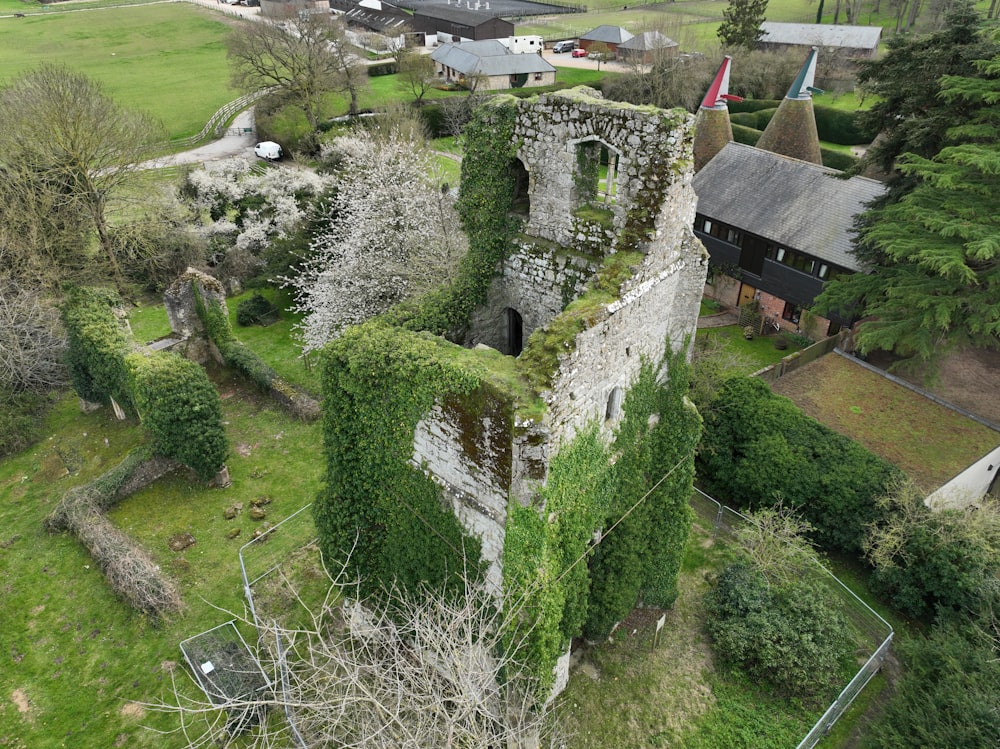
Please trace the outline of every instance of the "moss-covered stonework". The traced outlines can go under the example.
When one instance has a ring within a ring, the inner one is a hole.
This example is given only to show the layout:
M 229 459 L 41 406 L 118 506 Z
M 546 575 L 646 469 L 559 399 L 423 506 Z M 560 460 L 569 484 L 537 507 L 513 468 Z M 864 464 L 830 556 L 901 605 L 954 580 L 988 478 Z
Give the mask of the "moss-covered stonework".
M 529 595 L 536 629 L 524 654 L 537 672 L 541 697 L 561 688 L 566 675 L 565 649 L 574 634 L 606 630 L 639 600 L 668 606 L 689 521 L 686 508 L 698 417 L 684 402 L 686 357 L 695 329 L 708 256 L 692 232 L 696 199 L 691 186 L 691 118 L 685 113 L 605 101 L 589 88 L 523 100 L 500 96 L 482 109 L 468 126 L 459 205 L 471 252 L 456 285 L 346 333 L 326 350 L 324 430 L 328 463 L 326 485 L 313 508 L 326 560 L 338 560 L 353 548 L 353 571 L 372 586 L 394 578 L 406 584 L 454 578 L 463 568 L 480 570 L 494 585 Z M 575 175 L 579 143 L 601 143 L 616 154 L 617 188 L 606 218 L 580 215 Z M 521 165 L 527 173 L 530 211 L 526 225 L 510 214 Z M 608 531 L 620 520 L 594 557 L 584 557 L 598 531 Z M 667 472 L 671 476 L 631 512 L 629 508 Z

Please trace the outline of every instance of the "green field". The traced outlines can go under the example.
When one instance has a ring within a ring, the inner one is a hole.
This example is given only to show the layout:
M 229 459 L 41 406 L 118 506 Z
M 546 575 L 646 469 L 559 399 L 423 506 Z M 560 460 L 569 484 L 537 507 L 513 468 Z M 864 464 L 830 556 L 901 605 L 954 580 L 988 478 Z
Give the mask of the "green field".
M 134 7 L 107 8 L 0 20 L 0 84 L 6 83 L 20 73 L 42 63 L 64 64 L 99 81 L 113 98 L 126 108 L 143 110 L 163 122 L 171 139 L 196 134 L 218 108 L 240 95 L 231 86 L 223 41 L 228 31 L 225 17 L 189 3 L 171 3 Z

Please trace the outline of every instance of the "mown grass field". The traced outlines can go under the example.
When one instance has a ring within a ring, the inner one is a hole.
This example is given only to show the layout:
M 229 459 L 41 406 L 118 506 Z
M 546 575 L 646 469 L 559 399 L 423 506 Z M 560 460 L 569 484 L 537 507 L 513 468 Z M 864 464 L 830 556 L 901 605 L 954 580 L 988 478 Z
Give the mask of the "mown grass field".
M 170 139 L 196 134 L 216 110 L 241 94 L 230 86 L 230 74 L 223 41 L 229 30 L 227 17 L 189 3 L 166 3 L 136 7 L 119 7 L 0 19 L 0 86 L 20 73 L 45 62 L 69 67 L 99 81 L 108 93 L 125 108 L 144 110 L 162 122 Z

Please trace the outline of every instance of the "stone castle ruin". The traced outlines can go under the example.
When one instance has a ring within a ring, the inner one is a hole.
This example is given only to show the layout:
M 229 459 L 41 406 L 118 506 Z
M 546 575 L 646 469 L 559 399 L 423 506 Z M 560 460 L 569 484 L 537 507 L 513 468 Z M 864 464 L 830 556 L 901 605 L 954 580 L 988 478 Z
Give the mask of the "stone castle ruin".
M 499 587 L 503 579 L 503 559 L 509 500 L 530 507 L 548 474 L 550 458 L 582 429 L 596 421 L 608 442 L 622 417 L 623 397 L 639 376 L 643 362 L 660 362 L 670 349 L 685 352 L 694 336 L 708 255 L 692 231 L 697 199 L 692 189 L 692 119 L 685 113 L 606 101 L 587 88 L 518 101 L 515 133 L 516 206 L 526 223 L 490 285 L 486 302 L 473 313 L 463 344 L 467 347 L 486 346 L 515 357 L 528 347 L 531 334 L 556 321 L 588 288 L 609 258 L 620 253 L 635 253 L 632 273 L 609 302 L 599 305 L 560 357 L 549 388 L 542 393 L 545 411 L 539 419 L 523 419 L 496 401 L 457 404 L 445 397 L 416 425 L 411 464 L 427 473 L 443 490 L 464 530 L 480 539 L 490 581 Z M 557 667 L 555 693 L 561 690 L 568 676 L 568 652 Z

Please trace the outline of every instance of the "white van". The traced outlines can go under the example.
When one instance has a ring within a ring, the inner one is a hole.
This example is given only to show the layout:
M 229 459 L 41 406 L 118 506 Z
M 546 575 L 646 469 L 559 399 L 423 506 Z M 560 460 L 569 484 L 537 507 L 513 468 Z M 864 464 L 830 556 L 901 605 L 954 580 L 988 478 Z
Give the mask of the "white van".
M 281 147 L 278 143 L 271 141 L 265 141 L 255 144 L 254 149 L 255 155 L 261 158 L 272 161 L 280 159 L 282 155 L 282 151 Z

